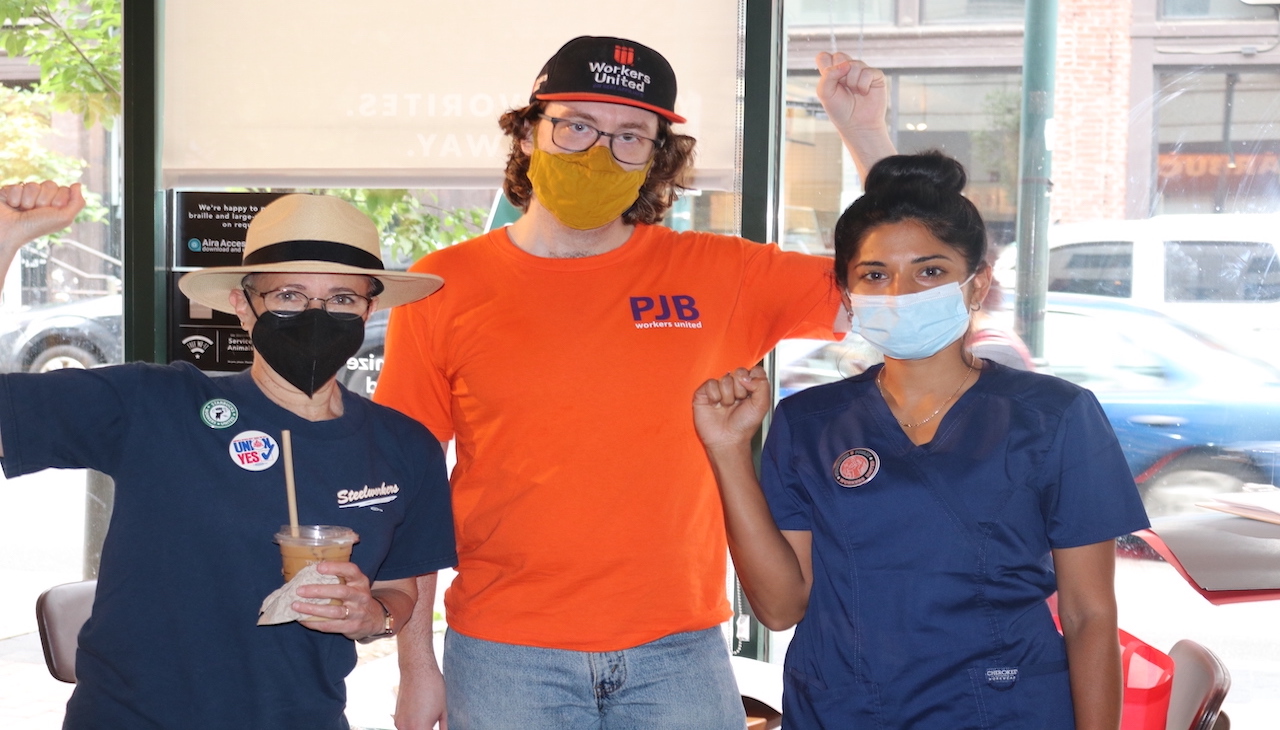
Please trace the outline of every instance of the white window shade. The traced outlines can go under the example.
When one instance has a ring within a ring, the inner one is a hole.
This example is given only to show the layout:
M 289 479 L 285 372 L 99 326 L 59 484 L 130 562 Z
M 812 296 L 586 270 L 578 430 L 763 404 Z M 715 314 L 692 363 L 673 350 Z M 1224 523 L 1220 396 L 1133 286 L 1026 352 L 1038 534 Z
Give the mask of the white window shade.
M 696 186 L 708 189 L 732 188 L 737 127 L 738 0 L 667 0 L 639 4 L 624 2 L 453 0 L 375 0 L 361 4 L 328 0 L 169 0 L 164 7 L 162 126 L 163 134 L 162 185 L 167 188 L 205 188 L 227 186 L 498 187 L 509 146 L 496 121 L 505 109 L 525 105 L 540 66 L 565 42 L 578 35 L 622 36 L 655 48 L 670 60 L 680 84 L 676 111 L 690 121 L 675 128 L 698 139 Z

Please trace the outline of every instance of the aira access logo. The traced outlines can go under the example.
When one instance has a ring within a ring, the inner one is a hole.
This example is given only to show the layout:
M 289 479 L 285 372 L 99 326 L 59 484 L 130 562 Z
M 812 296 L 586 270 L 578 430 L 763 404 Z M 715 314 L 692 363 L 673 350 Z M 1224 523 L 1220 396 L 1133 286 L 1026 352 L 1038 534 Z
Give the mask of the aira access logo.
M 616 62 L 623 65 L 630 65 L 634 63 L 634 48 L 619 45 L 615 45 L 614 50 L 613 57 Z

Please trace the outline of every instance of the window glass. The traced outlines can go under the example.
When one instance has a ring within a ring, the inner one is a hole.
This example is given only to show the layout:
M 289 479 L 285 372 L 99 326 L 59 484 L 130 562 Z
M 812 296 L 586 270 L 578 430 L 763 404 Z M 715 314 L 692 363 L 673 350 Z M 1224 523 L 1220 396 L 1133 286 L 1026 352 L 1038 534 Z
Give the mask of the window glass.
M 119 132 L 120 41 L 119 2 L 90 0 L 74 3 L 6 4 L 14 19 L 0 19 L 0 40 L 9 53 L 0 52 L 0 185 L 51 180 L 63 185 L 80 182 L 88 205 L 72 226 L 23 246 L 8 267 L 0 297 L 0 373 L 44 372 L 62 368 L 86 368 L 122 361 L 122 255 Z M 65 703 L 74 686 L 55 681 L 44 668 L 34 608 L 38 596 L 48 588 L 94 576 L 110 500 L 106 476 L 82 470 L 50 469 L 13 478 L 0 477 L 0 570 L 5 600 L 0 603 L 0 673 L 13 679 L 0 688 L 0 727 L 61 727 Z M 22 12 L 39 10 L 40 18 L 19 19 Z
M 1280 299 L 1280 265 L 1274 248 L 1270 243 L 1165 241 L 1165 299 L 1169 302 L 1219 302 L 1272 301 Z
M 962 23 L 1021 22 L 1024 16 L 1025 0 L 920 0 L 922 23 Z
M 1273 311 L 1280 299 L 1279 265 L 1270 232 L 1280 230 L 1280 50 L 1273 46 L 1276 8 L 1228 0 L 1139 0 L 1122 4 L 1059 0 L 1051 120 L 1044 139 L 1051 156 L 1046 272 L 1020 271 L 1016 245 L 1007 245 L 994 270 L 1006 292 L 1021 278 L 1048 283 L 1043 313 L 1023 311 L 1026 297 L 992 317 L 1014 328 L 1014 318 L 1043 323 L 1036 368 L 1093 389 L 1116 434 L 1151 515 L 1204 511 L 1194 504 L 1215 491 L 1240 491 L 1248 483 L 1278 484 L 1274 440 L 1280 417 L 1280 316 Z M 1015 244 L 1019 194 L 1019 156 L 1024 54 L 1021 32 L 1026 1 L 898 0 L 894 20 L 863 34 L 835 8 L 833 21 L 821 3 L 789 4 L 782 189 L 777 205 L 784 246 L 824 254 L 831 250 L 833 222 L 861 191 L 858 175 L 816 99 L 813 56 L 834 46 L 879 68 L 886 74 L 889 131 L 901 153 L 938 148 L 963 162 L 970 178 L 966 191 L 989 224 L 992 244 Z M 1233 687 L 1223 706 L 1235 725 L 1267 727 L 1280 709 L 1272 688 L 1280 663 L 1259 657 L 1259 636 L 1271 636 L 1268 603 L 1210 606 L 1165 562 L 1121 558 L 1115 575 L 1122 627 L 1165 650 L 1184 637 L 1209 645 L 1233 671 Z M 774 379 L 782 395 L 857 373 L 880 359 L 866 343 L 851 335 L 842 342 L 788 341 L 778 347 Z M 781 662 L 788 634 L 779 632 L 770 661 Z M 1250 443 L 1248 457 L 1218 455 L 1223 448 Z M 1280 656 L 1280 641 L 1265 641 L 1267 657 Z
M 894 0 L 794 0 L 784 5 L 788 23 L 793 27 L 816 25 L 849 25 L 853 24 L 882 25 L 894 22 Z
M 1184 71 L 1159 73 L 1157 116 L 1158 158 L 1155 210 L 1167 213 L 1272 212 L 1280 211 L 1280 143 L 1275 124 L 1278 112 L 1275 101 L 1280 95 L 1280 73 L 1189 69 Z
M 1276 18 L 1276 10 L 1271 7 L 1247 4 L 1238 0 L 1163 0 L 1160 4 L 1160 17 L 1170 20 L 1217 19 L 1256 19 L 1263 20 Z
M 1133 262 L 1133 244 L 1128 242 L 1102 242 L 1061 246 L 1050 251 L 1048 291 L 1077 293 L 1126 298 L 1132 296 Z
M 899 149 L 908 153 L 938 148 L 961 161 L 969 175 L 965 195 L 975 203 L 987 224 L 992 244 L 1000 245 L 1013 241 L 1015 217 L 1018 137 L 1020 114 L 1021 76 L 1012 73 L 935 73 L 894 77 L 897 106 L 896 133 Z
M 1050 310 L 1046 314 L 1045 357 L 1055 375 L 1092 390 L 1151 390 L 1166 387 L 1166 377 L 1160 359 L 1147 349 L 1137 344 L 1124 332 L 1116 328 L 1108 316 L 1091 316 Z
M 1012 242 L 1015 217 L 1018 137 L 1020 114 L 1020 75 L 1011 73 L 937 73 L 931 74 L 889 75 L 894 132 L 900 152 L 908 153 L 938 148 L 962 161 L 970 177 L 965 193 L 982 213 L 994 245 Z M 821 254 L 831 252 L 833 226 L 841 211 L 862 191 L 854 165 L 818 102 L 815 87 L 818 76 L 810 69 L 796 68 L 788 76 L 784 125 L 785 199 L 782 224 L 783 242 L 798 250 Z

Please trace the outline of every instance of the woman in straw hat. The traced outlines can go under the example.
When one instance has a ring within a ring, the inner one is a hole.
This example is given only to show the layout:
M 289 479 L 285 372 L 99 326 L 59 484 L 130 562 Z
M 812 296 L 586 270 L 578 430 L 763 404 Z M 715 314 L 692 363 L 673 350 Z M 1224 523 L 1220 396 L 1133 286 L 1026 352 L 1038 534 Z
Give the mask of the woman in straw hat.
M 287 195 L 264 207 L 249 225 L 242 265 L 189 272 L 178 285 L 191 300 L 237 316 L 254 344 L 253 364 L 247 372 L 213 379 L 184 362 L 166 366 L 137 363 L 96 369 L 0 375 L 0 456 L 7 477 L 53 467 L 97 469 L 115 478 L 116 500 L 103 552 L 93 613 L 80 635 L 76 666 L 77 686 L 68 704 L 65 727 L 346 728 L 344 676 L 355 666 L 354 641 L 392 635 L 408 619 L 416 597 L 415 577 L 455 564 L 452 523 L 442 450 L 417 422 L 347 392 L 334 375 L 359 348 L 370 312 L 423 298 L 443 285 L 439 277 L 384 271 L 375 225 L 349 203 L 327 196 Z M 271 536 L 288 520 L 283 432 L 290 431 L 299 522 L 348 526 L 360 536 L 348 562 L 321 562 L 318 572 L 345 582 L 301 586 L 296 594 L 324 603 L 293 602 L 303 621 L 258 627 L 259 605 L 281 583 L 280 556 Z M 78 190 L 45 183 L 0 189 L 0 263 L 6 266 L 24 242 L 66 225 L 83 204 Z

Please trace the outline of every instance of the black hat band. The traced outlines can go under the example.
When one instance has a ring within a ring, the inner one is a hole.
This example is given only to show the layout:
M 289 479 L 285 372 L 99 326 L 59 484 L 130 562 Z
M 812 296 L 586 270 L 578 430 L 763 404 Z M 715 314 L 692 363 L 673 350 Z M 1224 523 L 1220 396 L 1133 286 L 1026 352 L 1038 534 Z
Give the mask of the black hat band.
M 251 266 L 308 261 L 322 261 L 367 269 L 386 270 L 380 258 L 368 252 L 350 245 L 330 241 L 308 240 L 291 240 L 276 243 L 263 247 L 243 257 L 242 265 Z

